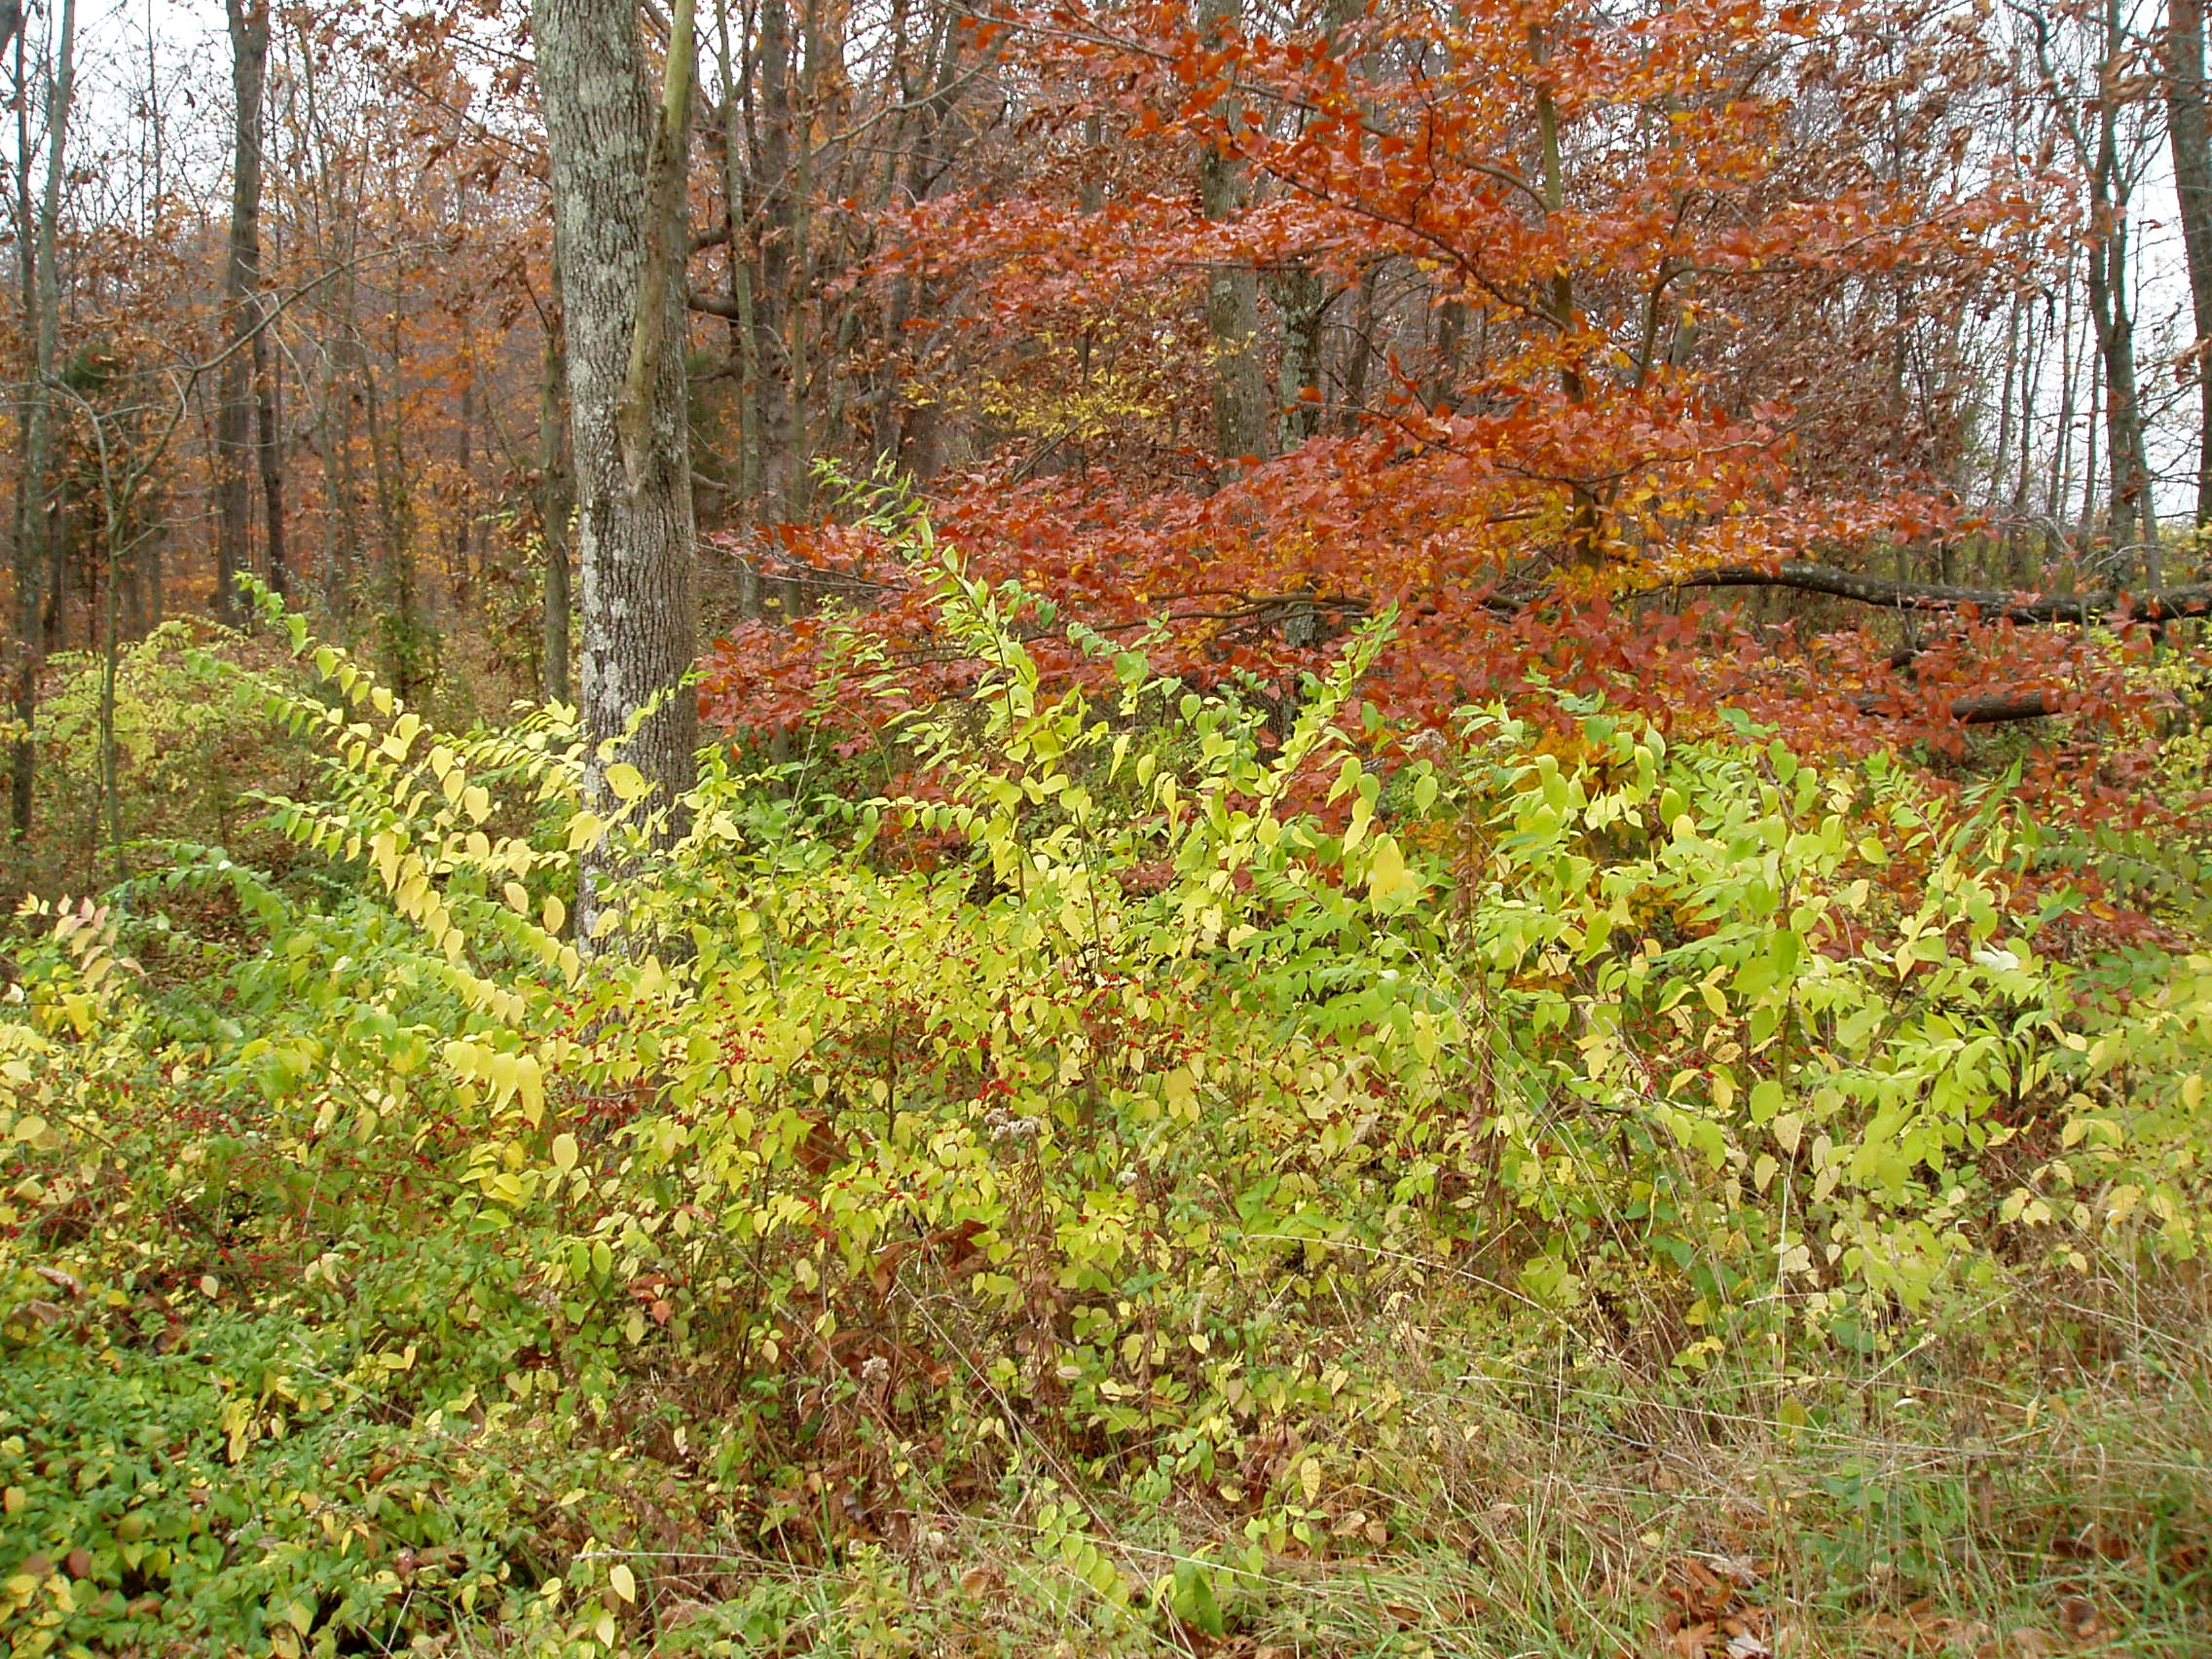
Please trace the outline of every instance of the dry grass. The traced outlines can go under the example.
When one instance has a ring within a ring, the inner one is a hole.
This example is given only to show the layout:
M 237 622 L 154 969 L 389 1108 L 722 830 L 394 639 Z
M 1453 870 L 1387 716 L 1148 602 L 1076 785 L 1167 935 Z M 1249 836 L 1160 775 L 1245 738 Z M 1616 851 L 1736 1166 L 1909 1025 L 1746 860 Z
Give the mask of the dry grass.
M 984 1655 L 1187 1654 L 1260 1659 L 1640 1657 L 1827 1659 L 1911 1653 L 2023 1659 L 2080 1652 L 2176 1659 L 2212 1653 L 2212 1312 L 2202 1272 L 2137 1273 L 2108 1261 L 2095 1276 L 2018 1283 L 2004 1297 L 1878 1357 L 1797 1365 L 1735 1353 L 1695 1379 L 1652 1370 L 1554 1334 L 1515 1348 L 1498 1343 L 1494 1312 L 1430 1298 L 1410 1302 L 1335 1363 L 1392 1383 L 1401 1404 L 1378 1420 L 1350 1420 L 1335 1442 L 1257 1453 L 1270 1489 L 1184 1479 L 1165 1504 L 1148 1503 L 1102 1480 L 1072 1491 L 1069 1460 L 1035 1447 L 1016 1454 L 995 1502 L 959 1508 L 918 1479 L 897 1533 L 804 1570 L 759 1564 L 755 1593 L 734 1604 L 668 1609 L 667 1651 Z M 1119 1567 L 1127 1603 L 1097 1594 L 1035 1519 L 1045 1497 L 1081 1502 L 1084 1532 Z M 1218 1637 L 1161 1608 L 1155 1589 L 1191 1559 L 1203 1563 L 1223 1619 Z M 1287 1500 L 1311 1517 L 1316 1540 L 1241 1556 Z M 775 1641 L 726 1646 L 746 1605 L 770 1617 Z M 1310 1501 L 1285 1470 L 1310 1455 L 1329 1472 Z

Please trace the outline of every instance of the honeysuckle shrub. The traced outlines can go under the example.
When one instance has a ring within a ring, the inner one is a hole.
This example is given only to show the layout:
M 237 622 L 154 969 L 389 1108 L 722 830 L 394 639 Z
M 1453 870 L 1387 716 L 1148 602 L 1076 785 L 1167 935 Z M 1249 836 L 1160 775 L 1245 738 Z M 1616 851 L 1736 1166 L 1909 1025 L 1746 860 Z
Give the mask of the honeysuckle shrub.
M 809 761 L 714 751 L 685 800 L 661 803 L 615 758 L 611 815 L 584 811 L 572 713 L 541 709 L 499 730 L 440 733 L 345 655 L 282 617 L 301 673 L 247 676 L 269 716 L 325 757 L 316 791 L 264 805 L 298 856 L 283 880 L 193 843 L 101 901 L 29 906 L 0 1032 L 0 1340 L 13 1378 L 64 1377 L 85 1402 L 1 1439 L 10 1536 L 27 1541 L 6 1594 L 38 1651 L 145 1639 L 252 1642 L 280 1653 L 405 1638 L 480 1609 L 547 1645 L 612 1645 L 645 1614 L 628 1555 L 679 1499 L 629 1484 L 627 1457 L 683 1472 L 683 1504 L 755 1549 L 803 1553 L 881 1531 L 912 1480 L 981 1493 L 1035 1455 L 1116 1471 L 1139 1498 L 1196 1480 L 1248 1509 L 1248 1549 L 1388 1547 L 1388 1503 L 1331 1509 L 1326 1493 L 1405 1426 L 1405 1393 L 1366 1342 L 1369 1324 L 1448 1290 L 1598 1360 L 1675 1378 L 1823 1347 L 1889 1354 L 2017 1272 L 2199 1250 L 2212 959 L 2079 965 L 2038 948 L 2067 901 L 2021 896 L 2054 838 L 1995 787 L 1945 796 L 1886 758 L 1813 766 L 1750 726 L 1684 744 L 1600 705 L 1564 700 L 1542 726 L 1470 708 L 1448 746 L 1383 760 L 1356 700 L 1389 618 L 1366 626 L 1280 730 L 1077 630 L 1115 690 L 1050 688 L 1023 638 L 1051 620 L 1014 588 L 983 588 L 910 516 L 899 530 L 980 678 L 967 702 L 902 718 L 914 790 L 853 800 Z M 1106 1607 L 1219 1623 L 1210 1580 L 1183 1566 L 1134 1578 L 1096 1545 L 1070 1501 L 1051 1547 Z M 593 940 L 571 926 L 577 859 L 604 846 L 616 871 Z M 896 667 L 855 653 L 834 695 L 898 697 Z M 406 1449 L 459 1474 L 434 1492 L 393 1483 Z

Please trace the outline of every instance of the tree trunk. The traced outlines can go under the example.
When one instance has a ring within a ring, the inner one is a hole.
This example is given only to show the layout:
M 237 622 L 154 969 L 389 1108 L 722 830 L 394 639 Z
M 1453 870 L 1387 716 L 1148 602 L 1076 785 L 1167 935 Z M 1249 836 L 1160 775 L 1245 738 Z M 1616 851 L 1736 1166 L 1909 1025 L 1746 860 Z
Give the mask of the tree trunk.
M 2156 540 L 2140 404 L 2126 270 L 2125 226 L 2119 208 L 2106 204 L 2103 230 L 2095 234 L 2089 251 L 2089 298 L 2103 370 L 2104 433 L 2110 483 L 2109 525 L 2116 557 L 2131 545 L 2142 550 L 2148 577 L 2156 586 Z
M 227 343 L 234 348 L 221 366 L 216 435 L 217 578 L 214 607 L 217 619 L 232 623 L 240 614 L 235 578 L 249 568 L 250 486 L 254 468 L 252 425 L 255 410 L 256 360 L 263 353 L 255 335 L 260 269 L 259 221 L 263 162 L 263 103 L 269 37 L 268 0 L 226 0 L 234 92 L 233 195 L 224 280 L 223 328 Z
M 2168 131 L 2191 295 L 2194 337 L 2192 364 L 2199 394 L 2195 524 L 2212 524 L 2212 373 L 2208 373 L 2204 354 L 2212 349 L 2212 127 L 2207 118 L 2205 73 L 2205 30 L 2201 0 L 2168 0 L 2166 30 Z
M 38 670 L 44 647 L 43 611 L 33 599 L 43 588 L 42 530 L 43 489 L 29 467 L 32 412 L 39 388 L 34 352 L 21 364 L 28 394 L 18 404 L 18 451 L 25 459 L 18 473 L 13 525 L 13 642 L 9 701 L 23 735 L 10 746 L 11 838 L 18 847 L 27 839 L 36 751 L 28 736 L 36 703 Z M 14 109 L 18 141 L 15 169 L 15 216 L 19 236 L 32 225 L 30 94 L 25 36 L 19 12 L 13 18 Z M 38 309 L 35 260 L 18 247 L 19 306 L 25 331 L 34 335 Z
M 363 362 L 362 379 L 365 424 L 380 528 L 371 584 L 379 650 L 379 671 L 401 697 L 412 697 L 419 682 L 418 633 L 414 608 L 415 573 L 399 419 L 395 413 L 387 435 L 377 373 L 373 365 Z
M 2057 333 L 2059 347 L 2058 385 L 2059 405 L 2055 424 L 2055 440 L 2050 451 L 2044 513 L 2051 528 L 2046 534 L 2045 560 L 2047 565 L 2057 557 L 2056 527 L 2071 498 L 2071 469 L 2077 379 L 2075 297 L 2071 257 L 2062 273 L 2062 311 Z
M 1547 76 L 1551 43 L 1542 23 L 1530 23 L 1529 33 L 1531 62 L 1535 72 L 1535 105 L 1541 200 L 1547 221 L 1562 213 L 1565 203 L 1563 158 L 1557 104 Z M 1549 297 L 1551 315 L 1563 339 L 1559 377 L 1563 396 L 1572 405 L 1587 401 L 1587 387 L 1572 348 L 1564 342 L 1578 327 L 1577 304 L 1572 277 L 1563 257 L 1553 274 Z M 1580 481 L 1571 486 L 1574 511 L 1567 543 L 1575 563 L 1594 568 L 1604 563 L 1602 505 L 1593 486 Z
M 550 158 L 556 253 L 562 273 L 581 586 L 581 693 L 588 807 L 610 810 L 609 763 L 634 765 L 663 804 L 688 790 L 694 778 L 697 700 L 682 684 L 695 651 L 693 512 L 689 481 L 682 268 L 686 248 L 682 195 L 648 174 L 656 157 L 680 176 L 687 141 L 690 4 L 681 0 L 667 96 L 655 121 L 635 0 L 534 0 L 533 18 Z M 586 866 L 578 897 L 578 938 L 589 942 L 602 906 L 599 894 L 613 868 L 603 852 Z M 640 315 L 656 260 L 674 262 L 674 278 L 660 284 L 659 316 Z M 652 343 L 641 386 L 629 372 L 640 336 Z M 628 727 L 650 705 L 657 705 L 632 735 Z
M 61 195 L 66 176 L 66 144 L 75 90 L 75 0 L 62 0 L 53 75 L 49 85 L 47 171 L 35 227 L 34 274 L 26 286 L 33 339 L 32 383 L 27 391 L 21 487 L 19 491 L 17 558 L 18 645 L 16 715 L 25 733 L 15 746 L 12 766 L 12 830 L 18 841 L 26 841 L 30 828 L 36 750 L 29 733 L 35 715 L 39 678 L 48 640 L 47 609 L 53 578 L 60 574 L 62 514 L 58 500 L 49 498 L 53 459 L 53 380 L 57 356 L 59 286 L 55 245 Z M 19 35 L 18 55 L 18 112 L 28 103 Z M 18 181 L 25 225 L 29 224 L 27 169 Z
M 805 459 L 799 452 L 805 424 L 797 415 L 792 346 L 796 311 L 792 290 L 793 256 L 799 232 L 800 205 L 793 178 L 793 115 L 791 92 L 793 55 L 788 0 L 762 0 L 759 30 L 760 111 L 755 196 L 760 203 L 758 284 L 754 294 L 756 422 L 760 449 L 758 471 L 767 511 L 778 519 L 791 515 L 800 491 Z
M 1248 266 L 1217 261 L 1207 286 L 1206 314 L 1214 367 L 1212 396 L 1216 461 L 1226 464 L 1264 454 L 1268 446 L 1267 399 L 1258 303 L 1257 274 Z M 1198 165 L 1201 206 L 1206 218 L 1218 223 L 1232 218 L 1245 203 L 1242 169 L 1224 142 L 1208 143 Z M 1200 0 L 1200 31 L 1213 42 L 1238 25 L 1241 0 Z M 1241 114 L 1241 102 L 1231 95 L 1216 108 L 1223 120 L 1234 124 Z
M 2138 387 L 2126 258 L 2128 189 L 2120 155 L 2118 97 L 2108 88 L 2098 95 L 2098 142 L 2090 176 L 2092 218 L 2088 247 L 2089 299 L 2104 371 L 2104 408 L 2111 493 L 2109 515 L 2116 559 L 2130 545 L 2141 549 L 2145 579 L 2154 587 L 2159 580 L 2156 529 Z M 2117 0 L 2107 0 L 2106 17 L 2107 83 L 2127 48 Z
M 541 694 L 548 703 L 571 702 L 571 607 L 569 533 L 572 500 L 566 465 L 565 443 L 568 425 L 563 401 L 566 373 L 558 267 L 553 277 L 554 298 L 546 313 L 538 432 L 538 503 L 545 563 L 541 601 Z
M 466 605 L 475 591 L 471 568 L 473 493 L 473 437 L 476 421 L 477 371 L 472 349 L 464 344 L 465 366 L 460 403 L 455 513 L 455 558 L 450 579 L 454 586 L 457 605 Z
M 1321 370 L 1322 323 L 1334 296 L 1318 273 L 1301 263 L 1272 279 L 1272 296 L 1281 319 L 1281 359 L 1278 375 L 1278 440 L 1281 450 L 1294 449 L 1321 431 L 1324 412 Z
M 280 426 L 281 365 L 266 328 L 256 334 L 253 349 L 257 427 L 256 447 L 265 516 L 265 549 L 270 586 L 281 602 L 290 603 L 293 587 L 285 532 Z
M 749 228 L 753 196 L 746 170 L 747 143 L 746 119 L 752 88 L 752 58 L 731 49 L 728 0 L 717 0 L 716 14 L 719 61 L 723 87 L 721 114 L 722 162 L 728 219 L 727 263 L 727 313 L 731 356 L 738 373 L 739 461 L 735 492 L 742 511 L 749 516 L 756 512 L 761 467 L 761 387 Z
M 2004 485 L 2009 471 L 2009 454 L 2012 442 L 2015 382 L 2025 374 L 2021 342 L 2024 302 L 2016 295 L 2008 306 L 2005 340 L 2001 357 L 2001 386 L 1998 428 L 1992 452 L 1986 498 L 1993 508 L 2001 500 Z M 2026 394 L 2023 385 L 2022 399 L 2024 409 Z
M 1374 339 L 1378 323 L 1377 301 L 1381 265 L 1372 259 L 1363 266 L 1355 291 L 1353 319 L 1346 350 L 1344 408 L 1341 426 L 1344 433 L 1356 433 L 1361 427 L 1365 417 L 1370 364 L 1375 359 Z

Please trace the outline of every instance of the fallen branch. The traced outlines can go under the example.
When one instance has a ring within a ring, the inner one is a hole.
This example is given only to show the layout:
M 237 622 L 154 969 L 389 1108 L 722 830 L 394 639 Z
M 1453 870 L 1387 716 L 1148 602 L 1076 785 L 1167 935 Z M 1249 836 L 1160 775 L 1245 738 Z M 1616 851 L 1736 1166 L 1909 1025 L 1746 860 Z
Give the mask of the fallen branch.
M 1966 725 L 1989 724 L 2050 717 L 2063 713 L 2057 694 L 2047 691 L 2014 691 L 1975 695 L 1955 700 L 1950 707 L 1951 717 Z
M 1836 597 L 1886 608 L 1923 612 L 1953 612 L 1973 608 L 1985 619 L 2006 619 L 2021 625 L 2084 624 L 2106 620 L 2150 621 L 2212 614 L 2212 583 L 2136 594 L 2121 590 L 2086 595 L 2043 595 L 1939 584 L 1907 582 L 1798 561 L 1786 561 L 1770 569 L 1729 565 L 1692 572 L 1664 585 L 1668 588 L 1774 587 Z
M 2016 690 L 1973 694 L 1951 701 L 1948 710 L 1950 718 L 1964 726 L 1994 724 L 2052 717 L 2064 713 L 2057 693 L 2040 690 Z M 1872 695 L 1863 695 L 1854 700 L 1861 714 L 1872 716 L 1898 712 L 1885 707 L 1891 700 Z

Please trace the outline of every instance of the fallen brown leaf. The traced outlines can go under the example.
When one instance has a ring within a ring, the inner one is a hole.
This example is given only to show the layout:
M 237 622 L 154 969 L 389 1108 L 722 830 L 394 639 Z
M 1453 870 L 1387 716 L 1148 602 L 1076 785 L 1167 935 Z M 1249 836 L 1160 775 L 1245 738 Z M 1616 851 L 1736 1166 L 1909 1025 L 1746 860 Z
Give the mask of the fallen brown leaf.
M 2104 1634 L 2104 1622 L 2096 1605 L 2085 1597 L 2070 1595 L 2061 1602 L 2059 1611 L 2060 1623 L 2067 1636 L 2077 1643 L 2084 1643 L 2095 1640 Z

